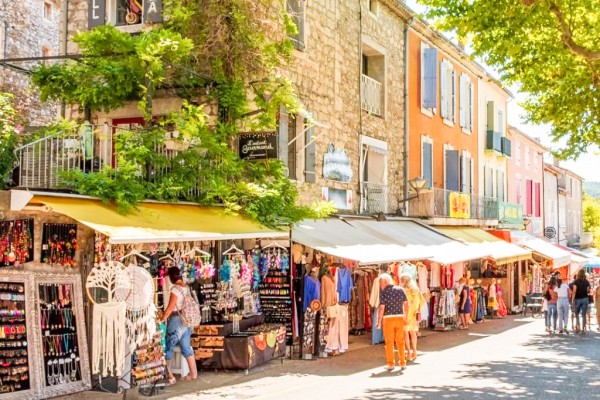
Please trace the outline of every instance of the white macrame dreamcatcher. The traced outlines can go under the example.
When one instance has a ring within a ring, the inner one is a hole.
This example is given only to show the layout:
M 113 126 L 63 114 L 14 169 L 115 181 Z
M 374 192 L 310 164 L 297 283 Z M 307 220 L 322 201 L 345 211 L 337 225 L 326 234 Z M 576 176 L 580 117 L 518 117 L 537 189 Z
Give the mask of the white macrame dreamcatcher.
M 121 376 L 124 368 L 125 356 L 125 348 L 128 335 L 127 333 L 126 302 L 117 300 L 117 291 L 131 291 L 131 283 L 130 276 L 122 263 L 114 261 L 100 263 L 92 269 L 86 280 L 86 289 L 88 296 L 93 304 L 93 332 L 92 355 L 92 373 L 106 375 Z M 97 303 L 89 291 L 93 288 L 106 290 L 107 296 L 107 303 Z
M 154 335 L 156 331 L 156 307 L 153 300 L 155 288 L 152 276 L 145 268 L 130 263 L 126 270 L 132 285 L 131 289 L 121 288 L 117 290 L 115 296 L 118 301 L 124 301 L 126 304 L 126 321 L 130 347 L 130 351 L 134 351 L 136 347 L 140 345 L 146 339 L 150 340 Z

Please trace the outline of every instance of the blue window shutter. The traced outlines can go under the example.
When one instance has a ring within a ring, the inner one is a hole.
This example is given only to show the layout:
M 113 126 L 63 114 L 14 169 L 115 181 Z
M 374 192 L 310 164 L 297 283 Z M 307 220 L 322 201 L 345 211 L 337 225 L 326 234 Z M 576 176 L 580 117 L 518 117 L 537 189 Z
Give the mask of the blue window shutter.
M 442 60 L 440 64 L 440 110 L 442 118 L 448 119 L 448 100 L 447 95 L 448 97 L 447 86 L 448 85 L 447 78 L 446 61 Z
M 432 143 L 423 142 L 422 153 L 422 165 L 423 171 L 422 169 L 423 178 L 427 180 L 426 187 L 428 188 L 432 188 L 433 175 L 432 166 Z
M 452 191 L 459 191 L 459 154 L 458 150 L 446 150 L 446 189 Z
M 423 50 L 424 63 L 423 61 L 424 70 L 422 73 L 422 82 L 423 86 L 422 95 L 423 95 L 422 104 L 423 108 L 436 108 L 437 104 L 436 100 L 437 68 L 437 49 L 433 48 L 427 48 Z

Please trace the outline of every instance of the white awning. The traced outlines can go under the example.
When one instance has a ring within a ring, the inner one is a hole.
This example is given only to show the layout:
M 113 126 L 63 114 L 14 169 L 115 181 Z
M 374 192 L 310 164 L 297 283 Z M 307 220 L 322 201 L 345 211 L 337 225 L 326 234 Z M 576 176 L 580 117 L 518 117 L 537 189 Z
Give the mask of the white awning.
M 364 230 L 359 229 L 340 219 L 331 219 L 314 221 L 306 219 L 292 228 L 292 241 L 302 244 L 330 255 L 356 261 L 363 265 L 376 264 L 398 261 L 406 261 L 427 259 L 434 255 L 432 249 L 422 246 L 417 247 L 411 246 L 402 246 L 373 235 Z
M 470 260 L 484 258 L 490 255 L 489 249 L 484 249 L 459 242 L 444 235 L 429 227 L 414 221 L 408 220 L 396 220 L 380 221 L 357 219 L 348 219 L 347 222 L 353 226 L 370 234 L 382 240 L 397 244 L 413 252 L 421 252 L 432 254 L 428 259 L 435 262 L 447 265 Z
M 559 248 L 553 244 L 545 241 L 522 231 L 511 231 L 511 236 L 513 243 L 515 243 L 525 247 L 537 253 L 543 257 L 552 260 L 553 268 L 559 268 L 570 264 L 571 260 L 571 253 L 568 252 Z

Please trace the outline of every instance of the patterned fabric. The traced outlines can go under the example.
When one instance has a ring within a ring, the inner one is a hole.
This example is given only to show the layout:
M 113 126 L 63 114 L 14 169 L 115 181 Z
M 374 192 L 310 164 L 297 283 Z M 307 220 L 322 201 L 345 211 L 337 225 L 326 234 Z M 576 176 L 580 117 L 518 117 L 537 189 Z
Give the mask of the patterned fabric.
M 419 321 L 417 318 L 417 313 L 419 313 L 421 309 L 422 300 L 422 296 L 418 288 L 410 288 L 406 290 L 406 294 L 408 299 L 408 313 L 406 318 L 405 329 L 407 331 L 419 332 Z
M 307 309 L 304 314 L 303 337 L 303 354 L 313 354 L 314 350 L 315 326 L 316 311 L 311 309 Z
M 384 316 L 393 315 L 403 315 L 403 305 L 407 300 L 406 294 L 402 288 L 389 285 L 381 291 L 380 298 L 380 304 L 383 304 L 385 306 L 384 311 Z

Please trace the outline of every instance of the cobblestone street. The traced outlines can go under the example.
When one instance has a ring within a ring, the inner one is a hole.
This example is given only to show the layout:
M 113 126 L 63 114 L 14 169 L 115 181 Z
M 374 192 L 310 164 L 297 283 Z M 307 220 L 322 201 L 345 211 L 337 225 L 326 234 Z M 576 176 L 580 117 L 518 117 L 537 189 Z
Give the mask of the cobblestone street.
M 492 320 L 472 327 L 470 331 L 435 332 L 427 331 L 420 342 L 420 357 L 404 371 L 384 372 L 382 367 L 384 361 L 383 346 L 369 346 L 366 342 L 367 336 L 351 338 L 351 351 L 339 357 L 311 361 L 285 360 L 283 364 L 275 361 L 246 375 L 242 372 L 217 373 L 204 371 L 197 382 L 176 384 L 156 398 L 177 400 L 298 399 L 316 398 L 358 400 L 399 399 L 428 399 L 449 398 L 466 399 L 511 398 L 559 399 L 600 398 L 600 335 L 595 324 L 587 335 L 550 335 L 544 332 L 542 319 L 514 317 L 501 320 Z M 121 396 L 96 392 L 88 392 L 67 398 L 87 400 L 121 398 Z

